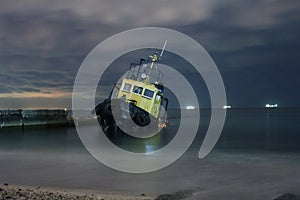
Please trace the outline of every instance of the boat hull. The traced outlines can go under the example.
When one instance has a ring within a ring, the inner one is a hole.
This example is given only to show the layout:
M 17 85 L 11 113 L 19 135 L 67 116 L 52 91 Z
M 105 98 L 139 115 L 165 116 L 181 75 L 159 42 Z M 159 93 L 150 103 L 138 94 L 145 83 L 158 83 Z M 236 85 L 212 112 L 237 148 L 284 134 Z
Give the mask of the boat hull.
M 150 134 L 152 135 L 160 130 L 158 120 L 143 110 L 137 107 L 132 103 L 125 102 L 121 99 L 106 99 L 101 103 L 96 106 L 95 111 L 100 125 L 105 134 L 111 135 L 120 134 L 127 134 L 128 129 L 131 132 L 137 132 L 133 135 L 139 135 L 143 137 Z M 112 109 L 112 105 L 117 107 L 117 114 L 118 116 L 116 121 Z M 134 124 L 131 123 L 133 120 Z

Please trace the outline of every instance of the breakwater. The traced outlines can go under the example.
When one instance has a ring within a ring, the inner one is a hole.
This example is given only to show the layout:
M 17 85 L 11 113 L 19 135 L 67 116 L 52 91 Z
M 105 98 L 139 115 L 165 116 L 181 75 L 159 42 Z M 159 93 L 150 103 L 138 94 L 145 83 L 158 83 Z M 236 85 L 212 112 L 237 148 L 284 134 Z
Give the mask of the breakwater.
M 19 109 L 15 110 L 0 110 L 0 128 L 16 127 L 20 127 L 24 128 L 26 126 L 67 126 L 71 124 L 72 124 L 72 119 L 69 113 L 66 109 L 52 109 L 32 110 L 28 110 Z

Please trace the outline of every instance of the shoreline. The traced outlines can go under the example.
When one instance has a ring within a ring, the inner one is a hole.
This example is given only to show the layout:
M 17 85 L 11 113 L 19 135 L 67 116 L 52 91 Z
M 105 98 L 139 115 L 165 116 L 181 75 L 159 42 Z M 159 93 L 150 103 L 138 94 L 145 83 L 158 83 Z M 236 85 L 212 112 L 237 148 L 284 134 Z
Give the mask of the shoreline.
M 291 157 L 285 154 L 237 153 L 215 152 L 204 161 L 199 161 L 198 165 L 192 165 L 188 157 L 184 157 L 175 167 L 163 172 L 157 172 L 154 176 L 144 175 L 135 176 L 131 179 L 131 175 L 121 175 L 103 167 L 89 168 L 88 173 L 84 173 L 80 176 L 65 181 L 65 178 L 56 178 L 45 182 L 41 181 L 51 176 L 58 176 L 65 175 L 67 179 L 72 175 L 77 174 L 78 169 L 69 173 L 54 173 L 38 166 L 39 162 L 45 166 L 54 161 L 53 158 L 57 158 L 56 153 L 46 156 L 48 163 L 42 159 L 34 165 L 34 171 L 28 170 L 33 168 L 31 164 L 38 159 L 37 154 L 29 156 L 26 153 L 19 156 L 25 160 L 20 160 L 15 154 L 8 154 L 5 152 L 2 153 L 30 168 L 17 167 L 15 169 L 9 160 L 4 160 L 8 167 L 1 167 L 9 175 L 1 177 L 0 188 L 5 189 L 12 188 L 10 195 L 11 198 L 5 198 L 0 190 L 0 199 L 35 199 L 33 198 L 19 198 L 17 192 L 27 195 L 35 195 L 36 199 L 64 199 L 68 200 L 79 199 L 88 199 L 92 200 L 97 199 L 122 199 L 126 200 L 133 199 L 144 200 L 201 199 L 205 200 L 220 199 L 227 199 L 288 200 L 300 200 L 299 191 L 299 186 L 296 178 L 293 172 L 297 170 L 299 165 L 299 155 L 294 153 Z M 32 180 L 34 174 L 43 174 L 40 180 Z M 96 176 L 103 180 L 97 182 L 92 178 Z M 282 168 L 284 163 L 289 163 L 288 167 Z M 185 170 L 187 165 L 190 166 L 190 172 Z M 80 167 L 80 171 L 84 172 L 87 168 Z M 90 166 L 90 162 L 80 159 Z M 60 165 L 58 167 L 67 167 L 70 165 Z M 97 171 L 97 174 L 91 173 L 93 169 Z M 182 174 L 174 176 L 179 170 Z M 151 186 L 158 186 L 151 191 Z M 4 187 L 5 180 L 9 185 Z M 10 169 L 14 173 L 8 173 Z M 219 176 L 225 172 L 225 176 Z M 131 187 L 127 187 L 130 181 Z M 64 156 L 60 159 L 66 160 Z M 20 174 L 20 169 L 24 170 Z M 252 184 L 257 182 L 262 184 Z M 139 186 L 143 183 L 143 188 Z M 79 154 L 80 157 L 85 154 Z M 44 152 L 40 152 L 44 156 Z M 19 180 L 27 180 L 23 182 Z
M 116 192 L 105 192 L 97 190 L 91 190 L 68 188 L 48 187 L 32 186 L 10 185 L 6 183 L 0 185 L 0 199 L 21 199 L 50 200 L 54 199 L 59 200 L 178 200 L 189 199 L 189 197 L 193 196 L 193 191 L 181 191 L 171 194 L 163 194 L 154 196 L 142 193 L 143 194 L 137 194 L 122 192 L 124 193 Z M 269 200 L 300 200 L 300 196 L 292 193 L 283 193 L 278 196 Z
M 142 194 L 125 193 L 117 192 L 112 192 L 96 190 L 90 190 L 74 188 L 49 187 L 33 186 L 15 185 L 11 185 L 6 183 L 0 183 L 0 199 L 43 199 L 45 200 L 50 199 L 79 200 L 122 200 L 152 200 L 156 199 L 155 196 L 142 193 Z

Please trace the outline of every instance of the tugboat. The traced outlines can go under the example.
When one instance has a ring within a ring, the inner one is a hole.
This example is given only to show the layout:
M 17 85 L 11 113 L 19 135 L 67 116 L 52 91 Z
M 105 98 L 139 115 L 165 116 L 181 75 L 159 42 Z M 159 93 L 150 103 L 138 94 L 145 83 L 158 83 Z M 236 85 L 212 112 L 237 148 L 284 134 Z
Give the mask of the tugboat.
M 168 99 L 164 95 L 164 86 L 161 81 L 162 75 L 160 71 L 157 68 L 156 62 L 160 60 L 163 54 L 167 41 L 166 40 L 159 56 L 156 51 L 153 55 L 149 55 L 148 59 L 140 59 L 140 63 L 131 63 L 128 72 L 120 79 L 119 83 L 115 83 L 109 97 L 95 107 L 95 112 L 101 127 L 105 134 L 114 134 L 121 131 L 119 126 L 122 124 L 127 124 L 129 118 L 134 122 L 135 126 L 143 127 L 155 131 L 165 128 L 168 124 L 167 119 Z M 117 121 L 114 116 L 116 112 L 118 116 Z M 137 130 L 133 126 L 128 129 Z M 112 106 L 117 111 L 113 112 Z

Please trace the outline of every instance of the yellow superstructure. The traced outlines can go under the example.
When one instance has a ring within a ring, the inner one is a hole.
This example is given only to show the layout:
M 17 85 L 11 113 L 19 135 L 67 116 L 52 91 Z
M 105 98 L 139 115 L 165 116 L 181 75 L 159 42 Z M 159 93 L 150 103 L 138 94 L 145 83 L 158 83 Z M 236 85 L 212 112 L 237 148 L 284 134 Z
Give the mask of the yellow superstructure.
M 157 88 L 155 84 L 150 84 L 146 82 L 142 82 L 131 79 L 123 79 L 117 98 L 122 98 L 129 102 L 133 103 L 136 106 L 144 110 L 156 118 L 158 117 L 159 113 L 160 106 L 163 98 L 162 95 L 161 91 Z

